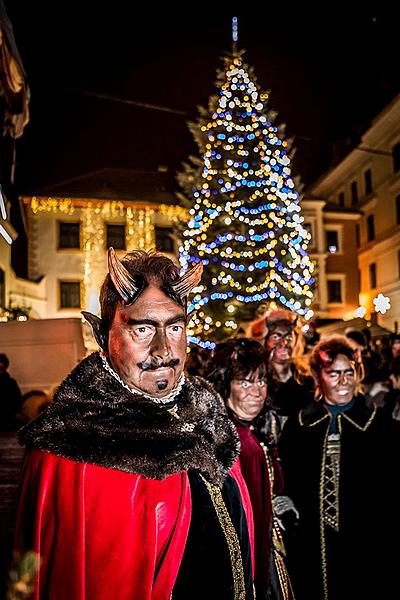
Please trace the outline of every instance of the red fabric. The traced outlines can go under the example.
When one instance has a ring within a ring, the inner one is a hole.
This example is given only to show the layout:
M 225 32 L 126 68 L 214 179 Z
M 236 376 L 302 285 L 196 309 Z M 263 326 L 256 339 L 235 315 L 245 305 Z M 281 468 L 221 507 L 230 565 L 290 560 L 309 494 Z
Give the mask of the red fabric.
M 14 548 L 22 553 L 32 549 L 40 554 L 42 560 L 34 600 L 144 600 L 169 600 L 182 557 L 187 537 L 191 513 L 190 487 L 186 473 L 171 475 L 162 481 L 146 479 L 142 476 L 82 463 L 37 450 L 28 453 L 24 469 Z
M 252 559 L 252 574 L 254 580 L 255 568 L 255 556 L 254 525 L 252 504 L 248 488 L 242 473 L 239 458 L 236 460 L 229 473 L 235 480 L 239 488 L 243 506 L 246 517 L 250 542 L 251 555 Z
M 258 591 L 267 589 L 269 578 L 269 565 L 271 560 L 272 540 L 272 512 L 271 489 L 267 464 L 264 451 L 251 429 L 236 423 L 236 427 L 241 441 L 240 464 L 242 473 L 247 486 L 251 501 L 253 511 L 254 527 L 255 577 L 256 587 Z

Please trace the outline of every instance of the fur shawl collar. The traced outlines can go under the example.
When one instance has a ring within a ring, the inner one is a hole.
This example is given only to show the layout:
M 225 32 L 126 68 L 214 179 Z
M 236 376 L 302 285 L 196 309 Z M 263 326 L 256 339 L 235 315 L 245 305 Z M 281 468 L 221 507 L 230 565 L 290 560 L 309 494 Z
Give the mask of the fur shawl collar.
M 194 376 L 187 379 L 180 393 L 173 402 L 177 410 L 178 418 L 169 413 L 167 407 L 157 404 L 142 396 L 133 394 L 126 390 L 103 368 L 99 354 L 95 353 L 85 359 L 71 372 L 58 389 L 53 402 L 38 418 L 21 429 L 20 440 L 22 444 L 78 461 L 138 474 L 154 479 L 162 479 L 171 474 L 191 469 L 198 469 L 220 486 L 239 453 L 240 443 L 234 426 L 228 417 L 222 399 L 205 380 Z

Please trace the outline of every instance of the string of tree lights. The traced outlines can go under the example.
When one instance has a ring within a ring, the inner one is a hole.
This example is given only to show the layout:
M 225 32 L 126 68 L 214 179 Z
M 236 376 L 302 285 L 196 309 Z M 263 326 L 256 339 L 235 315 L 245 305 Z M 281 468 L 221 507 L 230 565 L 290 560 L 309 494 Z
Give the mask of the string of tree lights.
M 191 157 L 177 177 L 183 192 L 182 196 L 190 210 L 190 216 L 180 249 L 180 263 L 185 268 L 202 261 L 205 268 L 201 284 L 195 291 L 191 307 L 193 315 L 190 325 L 190 340 L 206 347 L 213 346 L 213 342 L 235 335 L 241 322 L 254 320 L 257 307 L 272 301 L 308 319 L 312 318 L 313 278 L 314 266 L 307 251 L 311 236 L 305 227 L 299 203 L 299 194 L 291 174 L 290 141 L 284 138 L 284 126 L 274 126 L 275 114 L 268 107 L 269 94 L 260 90 L 252 69 L 243 60 L 243 51 L 238 53 L 234 49 L 233 53 L 224 59 L 224 67 L 217 72 L 217 95 L 210 97 L 208 111 L 200 107 L 197 121 L 189 125 L 202 157 Z

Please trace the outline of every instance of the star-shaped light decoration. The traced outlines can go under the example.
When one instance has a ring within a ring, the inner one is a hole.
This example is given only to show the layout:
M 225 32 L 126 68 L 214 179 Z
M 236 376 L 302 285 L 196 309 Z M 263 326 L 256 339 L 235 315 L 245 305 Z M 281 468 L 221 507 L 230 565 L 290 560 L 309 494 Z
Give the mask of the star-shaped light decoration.
M 390 298 L 385 296 L 381 293 L 379 293 L 378 296 L 373 299 L 373 303 L 375 307 L 375 312 L 382 313 L 380 314 L 384 314 L 391 308 L 390 299 Z

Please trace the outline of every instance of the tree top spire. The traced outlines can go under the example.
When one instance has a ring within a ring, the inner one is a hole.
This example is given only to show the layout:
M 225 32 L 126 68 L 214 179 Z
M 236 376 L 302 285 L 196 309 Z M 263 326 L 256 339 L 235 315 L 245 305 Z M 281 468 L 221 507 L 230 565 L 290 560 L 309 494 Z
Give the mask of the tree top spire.
M 238 19 L 235 15 L 232 18 L 232 54 L 235 56 L 237 54 L 238 38 Z

